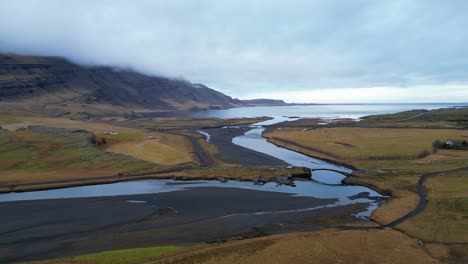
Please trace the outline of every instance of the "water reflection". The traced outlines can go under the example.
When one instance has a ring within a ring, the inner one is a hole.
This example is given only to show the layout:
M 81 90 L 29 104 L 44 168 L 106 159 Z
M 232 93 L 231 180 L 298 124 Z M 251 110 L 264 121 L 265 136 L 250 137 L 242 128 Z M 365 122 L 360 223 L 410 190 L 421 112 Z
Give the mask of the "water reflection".
M 352 169 L 330 163 L 320 159 L 307 156 L 300 153 L 277 146 L 267 141 L 262 135 L 265 129 L 263 126 L 270 125 L 281 122 L 296 120 L 295 118 L 283 117 L 274 117 L 273 119 L 252 125 L 252 129 L 248 131 L 243 135 L 233 139 L 233 143 L 249 149 L 275 157 L 293 166 L 304 167 L 315 170 L 312 173 L 312 181 L 308 182 L 296 182 L 297 193 L 308 194 L 314 197 L 325 198 L 338 198 L 338 202 L 333 205 L 326 205 L 325 207 L 363 203 L 369 204 L 367 209 L 354 215 L 357 217 L 368 217 L 373 210 L 377 208 L 381 200 L 376 198 L 382 198 L 382 196 L 374 191 L 365 187 L 359 186 L 346 186 L 341 184 L 342 180 L 347 176 L 337 172 L 352 173 Z M 360 194 L 365 192 L 369 193 L 369 196 L 356 199 L 349 199 L 349 197 Z M 327 171 L 326 169 L 334 170 L 339 172 Z
M 284 161 L 294 166 L 302 167 L 306 167 L 312 169 L 331 169 L 348 173 L 352 171 L 345 167 L 333 164 L 320 159 L 307 156 L 300 153 L 283 148 L 275 145 L 267 141 L 267 139 L 263 138 L 262 134 L 265 128 L 261 127 L 250 130 L 243 135 L 233 139 L 233 143 L 249 149 L 275 157 Z M 272 120 L 271 119 L 270 124 L 273 124 L 275 121 L 278 122 L 278 118 L 276 118 Z
M 317 182 L 330 185 L 340 185 L 342 184 L 342 180 L 346 178 L 346 176 L 340 173 L 335 172 L 331 171 L 321 170 L 317 170 L 312 172 L 312 179 Z

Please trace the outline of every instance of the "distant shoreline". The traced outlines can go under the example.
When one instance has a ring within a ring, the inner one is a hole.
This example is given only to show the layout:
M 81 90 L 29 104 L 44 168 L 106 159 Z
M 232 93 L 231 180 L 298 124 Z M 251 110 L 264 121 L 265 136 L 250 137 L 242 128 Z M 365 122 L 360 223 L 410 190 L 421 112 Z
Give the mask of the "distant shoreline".
M 454 105 L 455 103 L 284 103 L 286 104 L 270 105 L 260 105 L 244 106 L 240 106 L 232 107 L 232 108 L 253 107 L 261 107 L 266 106 L 264 107 L 279 106 L 301 106 L 328 105 Z M 457 105 L 453 107 L 468 107 L 468 102 L 466 103 L 457 103 L 461 105 Z

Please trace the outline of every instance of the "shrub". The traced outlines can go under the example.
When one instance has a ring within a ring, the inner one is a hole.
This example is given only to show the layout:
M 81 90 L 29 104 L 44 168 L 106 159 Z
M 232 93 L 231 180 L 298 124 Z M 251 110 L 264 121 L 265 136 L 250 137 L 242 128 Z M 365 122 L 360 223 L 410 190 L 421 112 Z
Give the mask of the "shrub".
M 417 155 L 417 158 L 424 158 L 430 155 L 431 153 L 429 151 L 425 150 L 423 151 Z

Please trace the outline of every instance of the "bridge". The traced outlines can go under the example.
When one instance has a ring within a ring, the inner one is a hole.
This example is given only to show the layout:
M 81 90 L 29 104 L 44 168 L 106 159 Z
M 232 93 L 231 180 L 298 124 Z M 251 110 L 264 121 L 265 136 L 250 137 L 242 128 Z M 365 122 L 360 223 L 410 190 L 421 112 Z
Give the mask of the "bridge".
M 329 171 L 342 174 L 346 176 L 347 176 L 347 177 L 352 175 L 352 172 L 350 173 L 338 170 L 332 169 L 320 168 L 318 169 L 310 169 L 311 173 L 315 172 L 313 171 Z

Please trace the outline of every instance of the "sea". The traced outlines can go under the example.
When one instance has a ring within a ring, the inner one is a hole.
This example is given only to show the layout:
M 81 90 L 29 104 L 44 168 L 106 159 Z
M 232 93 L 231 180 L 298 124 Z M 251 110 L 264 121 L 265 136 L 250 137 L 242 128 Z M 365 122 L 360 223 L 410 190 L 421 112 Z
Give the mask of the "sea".
M 243 107 L 214 110 L 188 111 L 157 113 L 145 113 L 145 117 L 168 117 L 191 118 L 218 118 L 222 119 L 233 118 L 250 118 L 263 116 L 270 117 L 289 117 L 312 118 L 351 118 L 356 119 L 370 115 L 387 114 L 416 109 L 422 109 L 429 110 L 443 108 L 464 107 L 468 107 L 468 103 L 407 103 L 403 104 L 327 104 L 305 105 L 270 106 Z

